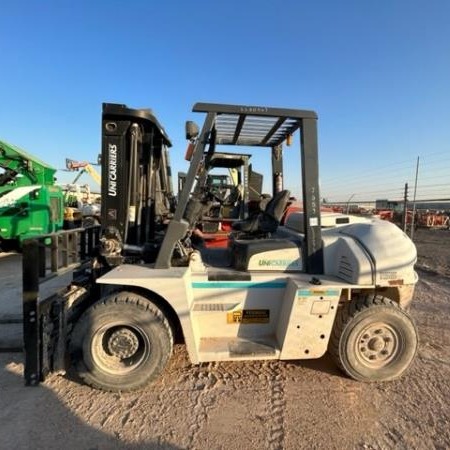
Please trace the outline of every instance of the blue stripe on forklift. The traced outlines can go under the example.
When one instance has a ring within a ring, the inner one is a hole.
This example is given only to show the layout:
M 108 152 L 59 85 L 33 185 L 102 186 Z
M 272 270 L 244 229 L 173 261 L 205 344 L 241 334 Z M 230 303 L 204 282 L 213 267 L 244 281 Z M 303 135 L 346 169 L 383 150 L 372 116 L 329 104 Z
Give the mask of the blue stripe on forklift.
M 297 296 L 305 297 L 308 296 L 336 296 L 340 294 L 340 290 L 322 290 L 316 289 L 318 290 L 298 290 L 297 292 Z
M 203 289 L 226 288 L 224 289 L 237 288 L 251 289 L 253 288 L 274 289 L 285 288 L 288 282 L 192 282 L 192 287 L 195 289 Z

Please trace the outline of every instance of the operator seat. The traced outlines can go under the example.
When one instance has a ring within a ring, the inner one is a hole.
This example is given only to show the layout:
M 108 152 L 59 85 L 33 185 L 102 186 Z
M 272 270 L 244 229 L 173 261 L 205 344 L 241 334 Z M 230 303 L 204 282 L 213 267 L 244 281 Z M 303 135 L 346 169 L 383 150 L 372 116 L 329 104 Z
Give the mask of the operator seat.
M 279 225 L 290 196 L 290 190 L 284 190 L 279 192 L 268 202 L 264 211 L 254 216 L 248 218 L 244 220 L 233 223 L 232 228 L 239 235 L 248 235 L 251 237 L 265 236 L 276 231 Z

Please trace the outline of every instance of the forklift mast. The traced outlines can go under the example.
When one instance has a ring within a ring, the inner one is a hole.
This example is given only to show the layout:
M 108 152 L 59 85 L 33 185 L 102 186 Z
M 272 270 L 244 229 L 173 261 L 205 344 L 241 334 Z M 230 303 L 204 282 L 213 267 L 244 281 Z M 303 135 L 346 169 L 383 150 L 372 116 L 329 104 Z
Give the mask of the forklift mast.
M 101 222 L 102 226 L 101 253 L 110 265 L 120 264 L 128 248 L 137 251 L 155 240 L 156 233 L 170 214 L 173 207 L 173 194 L 167 148 L 172 145 L 164 129 L 149 109 L 130 109 L 124 105 L 104 103 L 102 119 L 102 151 L 101 155 L 102 175 L 102 213 Z
M 207 173 L 204 169 L 213 156 L 217 145 L 227 145 L 251 147 L 265 147 L 271 149 L 272 163 L 273 195 L 283 189 L 283 143 L 290 143 L 293 134 L 298 130 L 300 131 L 300 146 L 301 162 L 302 188 L 304 215 L 305 255 L 305 269 L 308 274 L 322 274 L 324 269 L 320 217 L 320 204 L 318 166 L 317 115 L 314 111 L 251 106 L 198 103 L 193 106 L 193 112 L 207 113 L 201 132 L 195 139 L 195 145 L 190 159 L 191 163 L 184 184 L 173 219 L 170 223 L 156 261 L 156 268 L 170 268 L 171 258 L 178 241 L 182 239 L 189 227 L 185 219 L 185 213 L 192 193 L 196 194 Z

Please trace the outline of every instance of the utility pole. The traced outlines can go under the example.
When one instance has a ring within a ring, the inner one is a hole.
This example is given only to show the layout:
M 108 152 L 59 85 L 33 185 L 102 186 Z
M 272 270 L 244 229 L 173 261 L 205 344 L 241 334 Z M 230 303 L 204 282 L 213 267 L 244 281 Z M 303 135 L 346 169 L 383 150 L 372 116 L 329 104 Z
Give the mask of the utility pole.
M 346 214 L 349 214 L 350 204 L 351 199 L 355 196 L 354 192 L 349 198 L 347 201 Z
M 406 232 L 407 218 L 407 210 L 408 192 L 408 183 L 405 183 L 404 199 L 403 218 L 402 222 L 403 227 L 403 231 Z
M 415 218 L 416 212 L 416 200 L 417 184 L 418 180 L 419 164 L 419 155 L 417 158 L 416 170 L 415 181 L 414 193 L 413 202 L 413 208 L 411 226 L 411 230 L 410 235 L 412 241 L 414 237 Z

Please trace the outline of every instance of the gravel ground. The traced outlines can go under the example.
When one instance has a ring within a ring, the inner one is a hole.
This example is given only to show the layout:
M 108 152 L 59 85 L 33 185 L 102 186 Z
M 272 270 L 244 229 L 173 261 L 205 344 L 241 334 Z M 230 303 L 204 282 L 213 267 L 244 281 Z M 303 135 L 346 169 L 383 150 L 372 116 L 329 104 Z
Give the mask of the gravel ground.
M 0 354 L 0 449 L 37 449 L 228 449 L 443 449 L 450 449 L 450 231 L 417 230 L 416 236 L 419 253 L 418 271 L 420 278 L 411 312 L 419 328 L 420 342 L 418 356 L 408 373 L 401 380 L 380 384 L 366 384 L 353 381 L 341 374 L 327 356 L 317 361 L 214 363 L 191 367 L 183 345 L 176 346 L 173 357 L 162 377 L 143 392 L 123 394 L 103 393 L 62 377 L 53 377 L 37 388 L 24 388 L 22 355 L 18 353 Z

